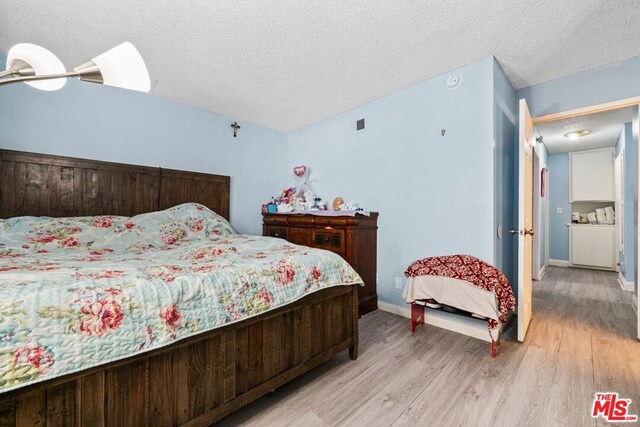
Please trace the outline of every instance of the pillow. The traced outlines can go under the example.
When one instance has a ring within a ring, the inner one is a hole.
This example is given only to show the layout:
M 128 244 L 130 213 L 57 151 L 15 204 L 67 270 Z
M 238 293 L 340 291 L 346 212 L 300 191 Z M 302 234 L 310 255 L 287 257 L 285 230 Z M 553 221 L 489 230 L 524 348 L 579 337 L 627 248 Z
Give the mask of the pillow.
M 125 224 L 127 233 L 136 235 L 135 244 L 140 247 L 157 246 L 169 246 L 178 244 L 184 241 L 190 241 L 204 239 L 209 239 L 214 237 L 235 234 L 235 232 L 227 220 L 204 206 L 196 203 L 187 203 L 170 208 L 166 210 L 148 213 L 129 218 Z
M 0 221 L 0 255 L 7 255 L 29 251 L 42 251 L 47 252 L 72 249 L 97 250 L 108 248 L 112 250 L 124 250 L 175 245 L 181 242 L 234 234 L 235 232 L 227 220 L 204 206 L 196 203 L 187 203 L 170 208 L 166 210 L 142 214 L 133 217 L 105 216 L 56 218 L 44 217 L 18 217 Z
M 77 249 L 88 249 L 95 240 L 100 240 L 111 234 L 113 229 L 126 220 L 126 217 L 107 216 L 95 217 L 70 217 L 62 218 L 40 217 L 30 217 L 18 217 L 0 221 L 0 251 L 16 250 L 27 251 L 41 251 L 49 252 L 58 250 Z

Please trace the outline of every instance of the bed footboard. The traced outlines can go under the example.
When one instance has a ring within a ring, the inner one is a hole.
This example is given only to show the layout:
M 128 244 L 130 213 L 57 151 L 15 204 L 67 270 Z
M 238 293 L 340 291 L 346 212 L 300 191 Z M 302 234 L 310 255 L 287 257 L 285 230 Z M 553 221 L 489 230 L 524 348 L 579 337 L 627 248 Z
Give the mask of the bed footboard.
M 340 286 L 319 291 L 289 305 L 253 318 L 187 339 L 165 348 L 12 391 L 0 394 L 0 425 L 53 425 L 120 426 L 209 425 L 347 349 L 352 359 L 357 358 L 358 342 L 358 307 L 357 286 Z

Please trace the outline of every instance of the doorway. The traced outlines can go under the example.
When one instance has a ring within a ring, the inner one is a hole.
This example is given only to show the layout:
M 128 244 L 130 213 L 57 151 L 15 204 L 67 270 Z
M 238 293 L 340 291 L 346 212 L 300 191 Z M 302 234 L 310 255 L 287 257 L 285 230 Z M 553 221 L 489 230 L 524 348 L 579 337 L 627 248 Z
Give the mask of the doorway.
M 574 267 L 620 273 L 620 288 L 632 296 L 636 314 L 636 335 L 640 340 L 640 318 L 637 314 L 638 287 L 637 282 L 638 250 L 637 207 L 632 206 L 634 198 L 638 201 L 638 163 L 639 107 L 640 99 L 636 98 L 529 119 L 534 126 L 528 132 L 536 136 L 533 150 L 531 187 L 528 193 L 523 186 L 527 180 L 520 179 L 520 195 L 532 194 L 534 200 L 528 214 L 533 216 L 534 233 L 528 233 L 525 220 L 527 207 L 521 197 L 519 205 L 519 249 L 525 249 L 526 237 L 530 234 L 530 250 L 519 251 L 518 340 L 524 340 L 531 313 L 531 291 L 527 291 L 526 280 L 541 280 L 547 266 Z M 527 122 L 526 102 L 521 100 L 521 126 L 520 151 L 526 152 L 533 138 L 524 136 L 522 124 Z M 561 232 L 565 235 L 564 256 L 558 256 L 558 236 L 553 234 Z M 565 191 L 565 203 L 557 203 L 553 195 Z M 562 169 L 558 161 L 564 154 L 566 166 Z M 629 180 L 631 174 L 624 171 L 628 168 L 635 175 Z

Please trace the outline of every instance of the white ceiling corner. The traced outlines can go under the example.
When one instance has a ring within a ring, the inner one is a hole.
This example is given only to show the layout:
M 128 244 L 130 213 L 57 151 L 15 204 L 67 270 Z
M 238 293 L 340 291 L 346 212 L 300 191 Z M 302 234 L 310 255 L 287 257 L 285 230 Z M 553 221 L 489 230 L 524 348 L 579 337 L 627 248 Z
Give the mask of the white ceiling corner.
M 368 2 L 275 0 L 256 1 L 158 0 L 88 2 L 77 0 L 54 1 L 4 0 L 0 4 L 0 51 L 7 52 L 11 45 L 21 42 L 40 44 L 55 52 L 69 69 L 127 39 L 137 46 L 148 64 L 155 94 L 202 108 L 283 131 L 291 131 L 375 99 L 395 92 L 484 57 L 494 54 L 516 89 L 632 57 L 640 54 L 638 26 L 640 11 L 637 0 L 603 1 L 599 0 L 529 1 L 430 0 L 422 2 L 401 2 L 390 0 L 373 0 Z

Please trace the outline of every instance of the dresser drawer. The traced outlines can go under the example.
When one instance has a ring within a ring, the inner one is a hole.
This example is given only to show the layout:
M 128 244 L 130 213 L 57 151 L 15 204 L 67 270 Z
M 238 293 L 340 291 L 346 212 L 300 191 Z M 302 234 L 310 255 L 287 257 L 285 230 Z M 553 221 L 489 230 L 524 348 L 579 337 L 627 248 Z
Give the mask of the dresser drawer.
M 345 248 L 345 234 L 343 230 L 327 229 L 322 229 L 320 230 L 313 230 L 313 247 L 329 250 L 339 254 L 339 255 L 344 256 Z
M 330 217 L 318 216 L 314 218 L 314 225 L 321 226 L 344 226 L 352 224 L 354 222 L 353 218 L 347 217 Z
M 299 245 L 307 246 L 312 247 L 312 230 L 309 228 L 293 227 L 289 227 L 289 234 L 288 239 L 291 243 Z
M 269 226 L 267 229 L 267 234 L 265 234 L 269 237 L 272 237 L 284 239 L 286 240 L 288 236 L 287 229 L 288 228 L 282 227 L 275 227 Z
M 309 227 L 313 226 L 314 222 L 314 218 L 312 216 L 308 215 L 291 215 L 288 219 L 288 223 L 292 225 L 298 225 L 309 226 Z
M 264 224 L 269 225 L 286 225 L 288 220 L 288 219 L 287 215 L 280 215 L 275 214 L 271 215 L 264 215 L 263 220 Z

